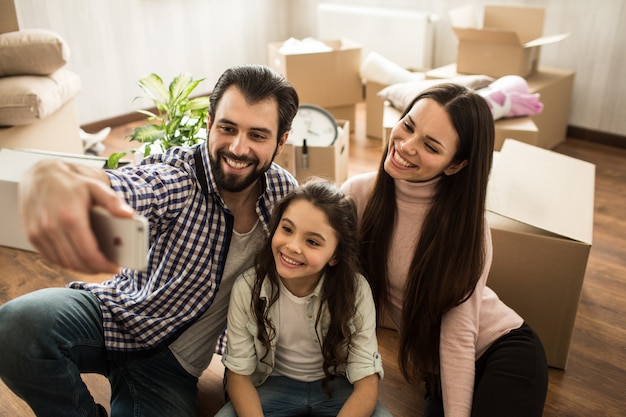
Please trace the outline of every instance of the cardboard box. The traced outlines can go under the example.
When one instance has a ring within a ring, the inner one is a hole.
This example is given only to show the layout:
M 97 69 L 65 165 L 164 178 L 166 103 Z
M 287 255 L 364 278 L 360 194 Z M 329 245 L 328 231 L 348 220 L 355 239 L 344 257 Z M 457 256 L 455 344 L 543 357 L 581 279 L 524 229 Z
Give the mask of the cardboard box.
M 102 168 L 106 162 L 105 158 L 92 157 L 84 155 L 67 154 L 61 153 L 27 150 L 0 149 L 0 193 L 1 197 L 0 202 L 0 245 L 24 250 L 35 251 L 26 237 L 22 228 L 17 206 L 18 184 L 25 172 L 41 160 L 53 158 L 61 159 L 70 162 L 98 168 Z
M 531 116 L 532 120 L 537 126 L 539 134 L 537 145 L 548 149 L 552 149 L 566 140 L 573 90 L 575 73 L 573 70 L 542 67 L 537 72 L 537 73 L 527 79 L 530 93 L 540 93 L 540 100 L 544 106 L 543 111 L 537 115 Z
M 383 101 L 377 94 L 387 86 L 387 84 L 371 81 L 366 81 L 365 86 L 366 119 L 366 136 L 378 139 L 383 139 L 384 131 L 382 127 L 382 123 L 384 115 L 384 108 Z
M 506 75 L 519 75 L 525 77 L 535 72 L 539 64 L 541 47 L 545 45 L 558 42 L 569 35 L 565 34 L 542 37 L 545 13 L 544 8 L 485 5 L 481 27 L 475 6 L 467 6 L 450 11 L 450 17 L 453 29 L 458 39 L 457 63 L 458 71 L 462 73 L 473 74 L 482 74 L 498 77 Z
M 327 108 L 325 109 L 328 111 L 333 115 L 336 120 L 346 120 L 350 122 L 350 132 L 353 133 L 356 125 L 356 104 L 347 105 Z
M 545 348 L 549 366 L 562 369 L 566 368 L 571 339 L 587 262 L 592 242 L 593 226 L 595 168 L 593 164 L 507 138 L 495 159 L 488 190 L 487 207 L 493 242 L 493 259 L 488 284 L 505 303 L 517 311 L 537 332 Z
M 494 146 L 494 151 L 500 151 L 505 139 L 514 139 L 532 145 L 538 145 L 539 134 L 537 126 L 530 117 L 515 117 L 517 118 L 500 119 L 494 122 L 495 131 Z
M 274 162 L 286 169 L 297 179 L 299 183 L 304 183 L 310 176 L 315 176 L 327 179 L 333 181 L 339 185 L 343 183 L 348 177 L 348 168 L 350 133 L 350 122 L 345 120 L 338 120 L 337 122 L 340 128 L 337 138 L 334 143 L 330 146 L 321 147 L 317 146 L 308 146 L 308 169 L 304 169 L 302 161 L 302 147 L 294 145 L 288 142 L 281 153 L 275 158 Z
M 80 137 L 78 114 L 75 99 L 69 101 L 62 106 L 54 113 L 44 119 L 39 119 L 31 123 L 25 125 L 5 126 L 0 126 L 0 148 L 21 148 L 36 149 L 44 151 L 60 152 L 78 154 L 84 154 L 83 143 Z
M 282 54 L 280 49 L 284 42 L 270 43 L 268 47 L 269 55 L 269 66 L 286 77 L 297 90 L 301 103 L 309 103 L 328 108 L 354 104 L 363 100 L 363 88 L 359 70 L 361 63 L 362 46 L 347 39 L 322 41 L 333 50 L 326 52 L 305 53 L 297 54 Z
M 566 140 L 567 127 L 569 118 L 575 74 L 574 70 L 545 67 L 541 66 L 534 75 L 526 78 L 530 93 L 540 93 L 540 100 L 544 106 L 543 111 L 539 114 L 530 117 L 537 127 L 538 135 L 535 142 L 526 142 L 548 149 L 552 149 Z M 445 79 L 463 75 L 457 71 L 457 64 L 450 64 L 426 72 L 426 79 Z

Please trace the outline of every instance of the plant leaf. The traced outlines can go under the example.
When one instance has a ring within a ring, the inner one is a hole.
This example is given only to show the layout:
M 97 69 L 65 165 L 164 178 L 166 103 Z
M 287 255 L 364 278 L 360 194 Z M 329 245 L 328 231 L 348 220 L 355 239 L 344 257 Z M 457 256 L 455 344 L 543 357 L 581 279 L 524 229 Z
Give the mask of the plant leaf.
M 124 151 L 113 153 L 108 157 L 107 162 L 107 167 L 111 169 L 115 169 L 119 166 L 119 162 L 121 158 L 130 153 L 134 153 L 136 151 L 134 150 L 127 150 L 125 151 Z
M 189 101 L 186 106 L 187 110 L 207 110 L 207 112 L 210 105 L 210 98 L 207 96 L 200 96 L 202 97 L 197 97 L 190 100 Z
M 134 132 L 130 136 L 130 140 L 139 142 L 144 143 L 151 143 L 163 138 L 165 135 L 165 131 L 160 128 L 159 126 L 151 124 L 146 125 L 135 128 Z
M 169 86 L 169 91 L 170 107 L 179 107 L 182 102 L 187 99 L 189 93 L 195 86 L 189 90 L 191 84 L 193 84 L 192 78 L 190 74 L 186 73 L 181 73 L 173 79 Z
M 167 89 L 162 79 L 156 74 L 153 73 L 141 79 L 140 79 L 139 83 L 142 88 L 149 96 L 153 101 L 160 101 L 164 102 L 168 100 L 169 94 Z

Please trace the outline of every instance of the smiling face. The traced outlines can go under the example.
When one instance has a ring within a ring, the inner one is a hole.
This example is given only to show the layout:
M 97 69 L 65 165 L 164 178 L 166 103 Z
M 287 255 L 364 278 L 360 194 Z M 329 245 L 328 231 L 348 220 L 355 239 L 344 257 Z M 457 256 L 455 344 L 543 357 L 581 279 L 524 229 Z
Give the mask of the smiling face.
M 447 112 L 440 104 L 429 98 L 418 100 L 411 109 L 394 127 L 391 132 L 388 148 L 388 153 L 384 163 L 384 169 L 391 176 L 396 179 L 418 182 L 428 181 L 442 174 L 452 175 L 459 171 L 466 165 L 466 161 L 457 162 L 453 160 L 459 144 L 459 138 Z
M 216 109 L 214 120 L 209 120 L 208 146 L 212 172 L 219 187 L 222 191 L 236 192 L 246 189 L 262 177 L 271 164 L 274 158 L 282 149 L 287 137 L 287 133 L 277 141 L 278 123 L 278 104 L 274 98 L 268 98 L 253 104 L 248 103 L 237 87 L 232 86 L 225 91 Z
M 330 226 L 326 214 L 307 200 L 298 199 L 292 201 L 283 214 L 271 241 L 271 245 L 277 272 L 284 285 L 295 295 L 302 296 L 310 294 L 314 289 L 321 277 L 322 272 L 327 265 L 334 266 L 337 262 L 335 257 L 338 241 L 335 230 Z

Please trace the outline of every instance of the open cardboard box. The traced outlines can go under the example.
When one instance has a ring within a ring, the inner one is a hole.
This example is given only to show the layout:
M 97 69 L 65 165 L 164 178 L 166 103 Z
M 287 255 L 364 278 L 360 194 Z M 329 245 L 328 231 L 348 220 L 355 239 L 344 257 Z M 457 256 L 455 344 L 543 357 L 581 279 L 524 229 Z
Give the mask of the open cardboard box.
M 333 49 L 325 52 L 293 53 L 286 54 L 281 52 L 282 42 L 269 43 L 268 54 L 269 66 L 286 77 L 297 91 L 301 102 L 315 104 L 322 107 L 329 108 L 351 105 L 363 100 L 363 86 L 359 71 L 361 63 L 362 45 L 346 39 L 326 40 L 322 42 Z
M 337 138 L 331 146 L 308 146 L 308 168 L 305 169 L 302 162 L 302 147 L 294 145 L 288 142 L 281 153 L 275 158 L 274 162 L 286 169 L 297 179 L 299 183 L 304 183 L 310 176 L 316 176 L 330 180 L 340 185 L 347 179 L 348 173 L 348 166 L 350 135 L 350 122 L 346 120 L 337 120 L 339 130 Z
M 2 148 L 0 152 L 0 193 L 1 197 L 0 202 L 0 245 L 24 250 L 35 251 L 26 237 L 21 225 L 17 206 L 18 190 L 18 183 L 26 172 L 38 162 L 47 159 L 54 158 L 98 168 L 102 168 L 106 162 L 106 158 L 94 157 L 78 154 L 72 154 L 31 150 L 25 150 Z
M 485 5 L 481 27 L 476 7 L 471 5 L 453 10 L 449 13 L 453 29 L 458 39 L 457 68 L 460 73 L 475 74 L 484 74 L 495 77 L 500 77 L 506 75 L 517 75 L 525 77 L 535 72 L 539 64 L 541 47 L 545 45 L 558 42 L 566 38 L 569 34 L 562 34 L 550 36 L 543 36 L 545 9 L 536 7 L 522 7 Z
M 536 331 L 544 344 L 549 366 L 561 369 L 565 369 L 587 262 L 592 243 L 594 200 L 595 166 L 586 162 L 514 140 L 506 139 L 500 152 L 496 152 L 488 191 L 487 208 L 493 243 L 493 259 L 488 284 L 505 303 L 517 311 Z

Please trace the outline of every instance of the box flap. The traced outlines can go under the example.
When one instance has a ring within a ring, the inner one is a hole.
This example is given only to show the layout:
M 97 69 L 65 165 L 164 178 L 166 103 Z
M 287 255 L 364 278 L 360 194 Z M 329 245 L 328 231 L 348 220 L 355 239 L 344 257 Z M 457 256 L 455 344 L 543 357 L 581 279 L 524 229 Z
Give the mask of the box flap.
M 481 24 L 477 7 L 471 5 L 451 10 L 449 14 L 453 29 L 460 40 L 476 42 L 483 42 L 516 45 L 522 45 L 527 48 L 558 42 L 570 35 L 564 34 L 542 37 L 545 14 L 544 8 L 536 7 L 521 7 L 486 5 Z
M 590 163 L 507 138 L 494 162 L 488 189 L 487 209 L 492 212 L 563 237 L 588 244 L 592 244 L 594 201 L 595 165 Z
M 570 33 L 564 33 L 562 34 L 546 36 L 533 40 L 524 44 L 526 48 L 545 45 L 558 42 L 568 37 Z
M 456 28 L 452 28 L 459 40 L 474 42 L 496 43 L 509 45 L 522 46 L 523 44 L 519 37 L 515 32 L 489 28 L 490 29 Z
M 505 31 L 509 31 L 517 33 L 524 44 L 543 35 L 543 30 L 545 14 L 545 9 L 538 7 L 524 7 L 489 5 L 485 5 L 484 9 L 483 28 L 496 28 Z

